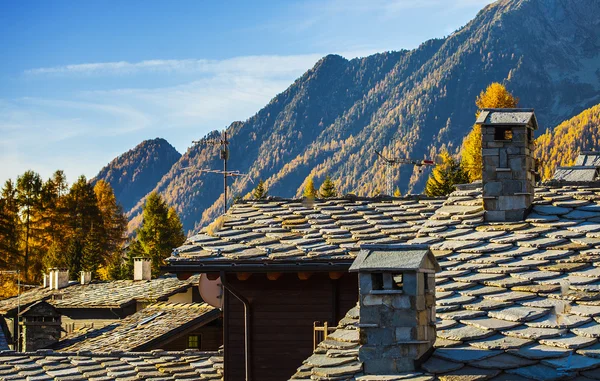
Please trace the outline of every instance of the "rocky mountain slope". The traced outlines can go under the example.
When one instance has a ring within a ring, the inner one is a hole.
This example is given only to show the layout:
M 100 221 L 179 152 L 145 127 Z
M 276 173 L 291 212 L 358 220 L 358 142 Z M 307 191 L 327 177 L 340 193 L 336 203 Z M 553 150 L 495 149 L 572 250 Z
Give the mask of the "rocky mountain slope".
M 552 127 L 600 101 L 600 2 L 594 0 L 501 0 L 486 7 L 467 25 L 446 38 L 427 41 L 415 50 L 383 53 L 349 61 L 339 56 L 326 56 L 254 116 L 243 122 L 234 122 L 228 128 L 231 152 L 230 168 L 249 173 L 254 180 L 263 179 L 272 195 L 290 196 L 299 195 L 307 176 L 312 175 L 318 185 L 328 173 L 343 193 L 352 191 L 366 196 L 384 188 L 384 169 L 376 160 L 374 149 L 381 149 L 388 155 L 417 158 L 433 157 L 443 145 L 456 150 L 474 122 L 476 96 L 493 81 L 501 82 L 520 99 L 520 107 L 534 107 L 542 129 Z M 192 146 L 155 186 L 179 212 L 186 229 L 192 230 L 208 223 L 222 210 L 222 180 L 216 175 L 199 173 L 192 168 L 218 168 L 222 167 L 216 147 Z M 394 182 L 403 191 L 421 191 L 427 173 L 404 167 L 395 171 Z M 230 195 L 246 196 L 253 186 L 246 178 L 232 180 Z M 132 218 L 139 214 L 143 199 L 128 212 Z
M 105 180 L 111 185 L 118 200 L 126 211 L 132 208 L 142 198 L 148 193 L 153 190 L 159 181 L 181 157 L 180 153 L 164 139 L 158 138 L 144 141 L 134 148 L 119 156 L 102 169 L 92 181 L 94 183 L 100 180 Z
M 553 175 L 557 166 L 566 166 L 573 165 L 580 151 L 595 151 L 600 150 L 600 104 L 585 110 L 576 116 L 562 123 L 552 130 L 548 130 L 536 139 L 536 157 L 540 159 L 541 172 L 543 180 L 550 179 Z

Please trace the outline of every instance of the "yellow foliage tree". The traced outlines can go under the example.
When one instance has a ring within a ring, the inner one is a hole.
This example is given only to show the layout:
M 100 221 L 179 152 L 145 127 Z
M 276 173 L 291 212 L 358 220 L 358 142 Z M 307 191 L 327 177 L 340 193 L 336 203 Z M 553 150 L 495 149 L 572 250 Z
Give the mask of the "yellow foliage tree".
M 304 197 L 308 198 L 313 199 L 317 197 L 317 191 L 315 187 L 313 178 L 312 176 L 308 178 L 308 179 L 305 186 L 304 191 L 303 193 Z
M 461 165 L 466 171 L 471 182 L 477 180 L 481 179 L 482 172 L 481 140 L 482 138 L 480 125 L 475 124 L 470 132 L 463 141 L 461 152 Z M 518 98 L 514 97 L 502 84 L 494 82 L 487 87 L 485 91 L 482 91 L 475 101 L 479 109 L 476 115 L 478 115 L 481 109 L 488 108 L 516 108 L 518 103 Z

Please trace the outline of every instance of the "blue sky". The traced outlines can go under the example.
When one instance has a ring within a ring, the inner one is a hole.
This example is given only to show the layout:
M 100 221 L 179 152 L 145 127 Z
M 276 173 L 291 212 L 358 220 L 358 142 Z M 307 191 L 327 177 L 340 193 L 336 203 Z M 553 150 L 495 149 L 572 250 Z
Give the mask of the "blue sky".
M 91 178 L 112 159 L 146 139 L 164 137 L 183 154 L 192 141 L 215 129 L 222 129 L 234 120 L 246 120 L 314 64 L 323 55 L 336 52 L 350 59 L 382 51 L 414 48 L 427 39 L 448 35 L 474 17 L 490 0 L 439 0 L 201 1 L 94 1 L 48 1 L 8 0 L 0 3 L 0 181 L 13 178 L 30 168 L 47 177 L 57 169 L 65 170 L 70 181 L 83 174 Z

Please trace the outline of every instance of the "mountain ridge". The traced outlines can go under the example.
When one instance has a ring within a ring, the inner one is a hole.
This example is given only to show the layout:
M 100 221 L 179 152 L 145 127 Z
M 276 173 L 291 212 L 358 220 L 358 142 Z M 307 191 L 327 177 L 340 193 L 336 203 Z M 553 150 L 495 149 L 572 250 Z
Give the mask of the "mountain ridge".
M 249 174 L 254 180 L 263 179 L 272 195 L 299 196 L 307 176 L 313 176 L 318 183 L 329 173 L 342 193 L 353 191 L 366 196 L 384 188 L 385 178 L 383 170 L 372 151 L 380 148 L 386 155 L 419 158 L 434 157 L 444 146 L 455 152 L 474 121 L 476 96 L 492 82 L 502 82 L 513 94 L 521 99 L 520 106 L 535 108 L 542 128 L 555 125 L 600 102 L 600 39 L 595 31 L 600 25 L 600 3 L 590 0 L 502 0 L 484 7 L 474 19 L 446 38 L 428 40 L 415 49 L 387 52 L 350 60 L 334 55 L 325 56 L 283 92 L 274 97 L 266 106 L 246 121 L 233 123 L 228 127 L 231 155 L 229 167 Z M 210 174 L 200 174 L 193 168 L 221 168 L 217 147 L 191 146 L 154 187 L 181 215 L 186 230 L 196 230 L 209 222 L 222 211 L 222 182 Z M 428 173 L 405 167 L 394 172 L 394 181 L 403 192 L 420 191 Z M 245 177 L 230 182 L 230 195 L 246 196 L 254 186 Z M 128 211 L 135 226 L 142 205 L 143 199 Z

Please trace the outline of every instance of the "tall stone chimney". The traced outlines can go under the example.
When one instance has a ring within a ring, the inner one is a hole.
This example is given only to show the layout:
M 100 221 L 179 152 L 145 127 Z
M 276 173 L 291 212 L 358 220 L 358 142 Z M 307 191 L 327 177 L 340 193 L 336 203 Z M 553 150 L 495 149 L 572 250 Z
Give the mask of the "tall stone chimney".
M 536 118 L 533 109 L 483 109 L 476 122 L 481 126 L 482 136 L 482 148 L 483 170 L 482 177 L 485 220 L 493 222 L 510 221 L 522 221 L 526 216 L 534 199 L 535 177 L 535 161 L 533 155 L 534 132 L 538 127 Z
M 359 359 L 363 364 L 365 375 L 394 375 L 415 370 L 420 362 L 425 360 L 431 352 L 436 339 L 435 316 L 435 272 L 440 271 L 440 267 L 429 248 L 412 245 L 365 245 L 350 268 L 350 272 L 358 272 L 359 284 L 359 322 L 358 326 L 360 338 Z
M 134 281 L 147 280 L 151 280 L 151 261 L 149 258 L 139 257 L 134 257 Z

